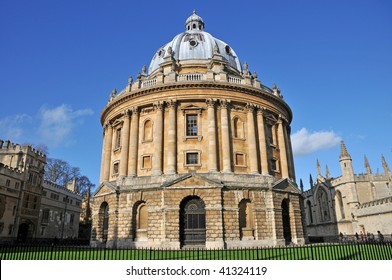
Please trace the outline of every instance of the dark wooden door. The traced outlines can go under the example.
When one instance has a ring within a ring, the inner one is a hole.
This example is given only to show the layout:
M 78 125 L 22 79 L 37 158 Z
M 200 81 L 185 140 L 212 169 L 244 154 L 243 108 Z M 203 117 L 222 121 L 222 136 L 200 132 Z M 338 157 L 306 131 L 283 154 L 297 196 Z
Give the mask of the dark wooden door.
M 205 245 L 206 237 L 206 216 L 204 204 L 202 200 L 198 198 L 192 198 L 186 202 L 183 206 L 181 210 L 181 241 L 182 245 Z

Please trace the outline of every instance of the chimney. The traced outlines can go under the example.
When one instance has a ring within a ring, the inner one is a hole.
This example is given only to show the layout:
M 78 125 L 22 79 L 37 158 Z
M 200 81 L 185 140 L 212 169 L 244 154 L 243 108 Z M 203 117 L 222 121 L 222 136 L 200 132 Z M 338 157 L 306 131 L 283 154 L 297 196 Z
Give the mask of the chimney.
M 71 182 L 68 183 L 67 188 L 69 190 L 73 192 L 75 192 L 76 182 L 76 178 L 73 178 Z

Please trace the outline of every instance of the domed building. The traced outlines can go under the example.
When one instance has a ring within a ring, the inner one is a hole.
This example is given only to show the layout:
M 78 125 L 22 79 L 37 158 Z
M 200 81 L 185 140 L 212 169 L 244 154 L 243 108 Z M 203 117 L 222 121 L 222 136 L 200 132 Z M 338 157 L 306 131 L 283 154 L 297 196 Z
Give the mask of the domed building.
M 144 66 L 135 80 L 131 77 L 127 86 L 119 92 L 114 90 L 100 117 L 103 128 L 103 143 L 100 185 L 93 196 L 93 213 L 92 246 L 179 248 L 194 246 L 208 248 L 231 248 L 304 243 L 302 216 L 300 205 L 300 192 L 295 182 L 294 165 L 290 137 L 291 110 L 275 85 L 270 88 L 262 84 L 255 73 L 250 72 L 246 63 L 242 66 L 236 53 L 231 46 L 204 31 L 204 20 L 194 12 L 186 21 L 184 32 L 177 35 L 155 53 L 148 68 Z

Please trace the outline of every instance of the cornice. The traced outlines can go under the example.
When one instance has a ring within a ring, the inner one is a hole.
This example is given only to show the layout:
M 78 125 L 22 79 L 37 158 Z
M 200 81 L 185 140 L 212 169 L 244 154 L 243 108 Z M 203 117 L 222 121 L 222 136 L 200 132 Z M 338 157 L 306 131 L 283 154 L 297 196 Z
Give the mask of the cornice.
M 243 93 L 258 97 L 271 102 L 283 111 L 287 111 L 289 122 L 292 118 L 292 112 L 289 106 L 285 101 L 278 97 L 261 89 L 256 88 L 244 85 L 235 84 L 227 83 L 223 83 L 212 81 L 203 81 L 201 82 L 179 82 L 168 84 L 163 84 L 147 88 L 139 89 L 138 90 L 129 92 L 123 95 L 119 96 L 113 101 L 108 104 L 102 111 L 100 117 L 101 124 L 103 124 L 105 119 L 107 115 L 111 110 L 124 103 L 130 100 L 138 98 L 144 96 L 148 96 L 157 93 L 165 91 L 174 91 L 180 89 L 213 89 L 224 90 Z M 243 101 L 246 103 L 246 100 Z

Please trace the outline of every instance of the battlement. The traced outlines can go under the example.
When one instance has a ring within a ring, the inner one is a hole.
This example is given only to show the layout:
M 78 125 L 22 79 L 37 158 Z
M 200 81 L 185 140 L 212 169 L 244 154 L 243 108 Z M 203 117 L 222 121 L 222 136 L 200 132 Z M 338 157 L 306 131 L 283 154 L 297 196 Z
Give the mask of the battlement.
M 69 190 L 67 187 L 61 186 L 53 182 L 52 182 L 45 180 L 44 181 L 44 185 L 43 183 L 44 188 L 50 188 L 63 191 L 64 192 L 75 195 L 80 196 L 80 194 L 74 191 Z
M 43 153 L 34 148 L 30 145 L 27 144 L 22 146 L 20 144 L 16 144 L 8 140 L 3 141 L 5 140 L 0 139 L 0 154 L 1 152 L 12 153 L 17 153 L 22 152 L 28 154 L 33 154 L 38 157 L 39 157 L 44 160 L 46 159 L 46 155 Z
M 13 173 L 19 175 L 23 173 L 22 171 L 16 168 L 11 167 L 2 163 L 0 163 L 0 170 L 3 170 L 4 173 L 8 173 L 8 175 L 12 174 Z
M 392 203 L 392 196 L 390 197 L 388 197 L 372 201 L 361 204 L 358 208 L 361 209 L 370 207 L 383 204 Z

